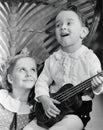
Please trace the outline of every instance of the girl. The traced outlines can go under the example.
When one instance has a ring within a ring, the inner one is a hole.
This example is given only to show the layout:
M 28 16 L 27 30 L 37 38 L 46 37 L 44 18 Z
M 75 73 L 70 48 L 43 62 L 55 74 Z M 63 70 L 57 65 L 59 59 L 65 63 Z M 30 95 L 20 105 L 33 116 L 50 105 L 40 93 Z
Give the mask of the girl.
M 0 130 L 22 130 L 35 116 L 35 112 L 33 111 L 33 107 L 35 104 L 33 100 L 34 96 L 33 90 L 34 88 L 35 83 L 37 79 L 37 75 L 36 64 L 35 60 L 27 55 L 23 54 L 19 54 L 21 55 L 18 55 L 13 58 L 8 62 L 6 71 L 4 76 L 3 81 L 4 84 L 2 85 L 3 89 L 0 90 Z

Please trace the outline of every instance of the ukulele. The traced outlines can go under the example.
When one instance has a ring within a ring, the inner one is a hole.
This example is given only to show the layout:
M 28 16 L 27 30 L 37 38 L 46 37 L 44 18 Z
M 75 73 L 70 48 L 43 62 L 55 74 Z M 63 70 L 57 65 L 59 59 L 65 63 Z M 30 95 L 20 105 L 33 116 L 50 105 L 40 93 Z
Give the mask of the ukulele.
M 63 117 L 69 113 L 70 115 L 70 113 L 74 113 L 75 111 L 73 110 L 78 110 L 78 107 L 79 109 L 82 103 L 81 95 L 78 94 L 85 90 L 91 88 L 91 82 L 94 77 L 98 76 L 102 76 L 102 72 L 101 72 L 97 74 L 81 83 L 75 86 L 74 86 L 71 84 L 66 84 L 58 91 L 57 92 L 52 94 L 50 92 L 50 97 L 59 101 L 61 103 L 59 104 L 55 104 L 59 109 L 61 111 L 60 114 L 55 117 L 48 118 L 45 113 L 43 109 L 43 107 L 41 103 L 37 102 L 36 103 L 35 111 L 36 113 L 37 123 L 38 125 L 43 127 L 45 128 L 49 128 L 57 122 L 63 119 Z M 77 107 L 75 109 L 75 106 L 76 100 L 79 100 L 79 103 L 76 104 Z

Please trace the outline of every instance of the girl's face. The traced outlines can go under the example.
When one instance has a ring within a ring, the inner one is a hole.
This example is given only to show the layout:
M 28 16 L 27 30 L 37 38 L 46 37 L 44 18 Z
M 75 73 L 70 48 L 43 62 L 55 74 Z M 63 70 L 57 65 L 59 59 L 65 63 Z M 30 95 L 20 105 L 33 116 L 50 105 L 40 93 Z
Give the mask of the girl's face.
M 84 32 L 83 33 L 83 29 L 84 29 L 80 20 L 78 16 L 75 12 L 71 11 L 62 11 L 57 15 L 56 20 L 56 27 L 55 34 L 56 32 L 56 37 L 58 41 L 61 45 L 63 47 L 70 47 L 74 46 L 76 47 L 80 46 L 80 45 L 82 42 L 81 36 L 82 36 Z
M 25 57 L 25 58 L 18 59 L 13 70 L 12 74 L 9 74 L 8 76 L 8 80 L 9 82 L 12 86 L 12 88 L 16 87 L 17 88 L 30 89 L 34 86 L 37 79 L 36 63 L 35 63 L 34 59 L 33 59 L 29 57 Z

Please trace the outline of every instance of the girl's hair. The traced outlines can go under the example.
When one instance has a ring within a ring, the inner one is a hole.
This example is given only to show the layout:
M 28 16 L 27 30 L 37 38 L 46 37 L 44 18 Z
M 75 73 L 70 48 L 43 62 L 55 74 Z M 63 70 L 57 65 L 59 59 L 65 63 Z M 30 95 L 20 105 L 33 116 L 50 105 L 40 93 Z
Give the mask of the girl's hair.
M 7 61 L 5 67 L 3 78 L 3 88 L 9 90 L 7 91 L 12 92 L 12 88 L 10 83 L 8 81 L 8 77 L 7 79 L 8 74 L 12 74 L 13 71 L 16 64 L 18 60 L 22 58 L 26 58 L 28 56 L 24 56 L 18 55 L 16 56 L 15 56 Z
M 7 79 L 8 74 L 12 74 L 13 71 L 16 64 L 19 59 L 30 57 L 31 58 L 34 58 L 29 56 L 23 55 L 17 55 L 15 56 L 8 61 L 6 65 L 3 77 L 2 82 L 2 88 L 7 90 L 8 92 L 12 92 L 12 87 L 10 83 L 8 81 L 8 77 Z M 28 99 L 28 103 L 30 103 L 33 98 L 34 100 L 34 89 L 33 91 L 34 87 L 33 87 L 30 92 L 29 95 Z

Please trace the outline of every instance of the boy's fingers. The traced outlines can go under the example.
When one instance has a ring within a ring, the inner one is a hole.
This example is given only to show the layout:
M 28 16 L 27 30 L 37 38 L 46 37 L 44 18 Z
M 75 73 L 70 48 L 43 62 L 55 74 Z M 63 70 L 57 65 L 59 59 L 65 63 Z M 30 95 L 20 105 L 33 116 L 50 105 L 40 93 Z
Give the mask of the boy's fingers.
M 101 84 L 101 80 L 97 77 L 95 77 L 92 82 L 93 87 L 94 86 L 98 86 L 97 85 Z
M 52 99 L 53 103 L 58 104 L 60 104 L 60 102 L 54 99 Z
M 55 117 L 56 117 L 56 112 L 55 111 L 51 109 L 48 113 L 50 116 Z
M 56 117 L 56 116 L 58 113 L 54 110 L 51 108 L 50 108 L 46 111 L 48 112 L 45 112 L 48 117 L 51 118 L 52 115 L 52 117 Z
M 60 110 L 54 105 L 50 108 L 53 109 L 58 115 L 60 112 Z
M 52 109 L 48 109 L 47 111 L 47 115 L 50 119 L 52 115 L 52 117 L 57 117 L 55 116 L 59 114 L 59 112 L 58 112 L 51 108 Z
M 91 83 L 92 83 L 92 86 L 96 86 L 97 83 L 95 79 L 93 79 Z
M 100 78 L 101 83 L 103 83 L 103 76 L 98 76 L 99 80 Z
M 59 115 L 60 111 L 55 105 L 54 108 L 53 106 L 51 110 L 54 114 Z
M 48 115 L 51 116 L 56 117 L 56 115 L 59 115 L 60 111 L 55 105 L 56 104 L 52 104 L 47 110 Z
M 46 116 L 49 118 L 51 118 L 51 116 L 45 111 Z
M 91 80 L 92 87 L 95 86 L 94 82 L 92 81 Z

